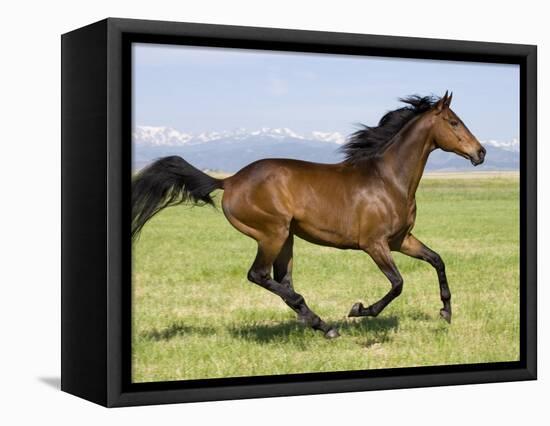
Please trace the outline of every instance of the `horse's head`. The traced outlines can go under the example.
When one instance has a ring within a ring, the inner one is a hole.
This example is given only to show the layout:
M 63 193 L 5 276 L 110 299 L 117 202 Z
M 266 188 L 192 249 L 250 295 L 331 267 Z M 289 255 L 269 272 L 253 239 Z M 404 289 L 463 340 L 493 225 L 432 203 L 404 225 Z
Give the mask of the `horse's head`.
M 452 94 L 449 96 L 447 91 L 444 96 L 437 102 L 433 108 L 432 115 L 433 123 L 432 132 L 435 145 L 445 151 L 454 153 L 470 160 L 474 166 L 482 164 L 486 153 L 485 149 L 457 115 L 450 109 Z

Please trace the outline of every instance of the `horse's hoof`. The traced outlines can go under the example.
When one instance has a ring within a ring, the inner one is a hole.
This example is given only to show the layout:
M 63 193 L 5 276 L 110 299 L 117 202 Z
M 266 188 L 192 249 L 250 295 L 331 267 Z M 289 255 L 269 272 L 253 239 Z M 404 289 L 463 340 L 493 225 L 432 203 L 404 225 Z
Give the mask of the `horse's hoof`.
M 332 328 L 325 333 L 324 337 L 328 339 L 334 339 L 340 336 L 339 332 L 334 328 Z
M 359 302 L 356 302 L 352 307 L 348 315 L 348 317 L 357 317 L 365 315 L 363 313 L 364 309 L 365 311 L 363 304 Z
M 451 324 L 451 313 L 445 310 L 446 309 L 441 309 L 440 311 L 440 315 L 447 323 Z

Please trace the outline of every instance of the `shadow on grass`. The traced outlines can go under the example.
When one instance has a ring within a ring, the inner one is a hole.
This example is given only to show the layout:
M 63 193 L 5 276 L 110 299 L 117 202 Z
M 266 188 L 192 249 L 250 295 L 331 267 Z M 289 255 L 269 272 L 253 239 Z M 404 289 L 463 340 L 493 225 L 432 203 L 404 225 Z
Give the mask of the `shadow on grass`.
M 393 333 L 399 328 L 399 319 L 395 316 L 392 315 L 387 317 L 379 317 L 375 318 L 371 317 L 363 318 L 358 320 L 354 320 L 353 325 L 357 325 L 353 328 L 341 327 L 342 333 L 349 334 L 355 337 L 367 338 L 365 340 L 361 340 L 360 345 L 369 348 L 378 344 L 389 342 Z
M 433 319 L 430 315 L 423 311 L 417 310 L 408 310 L 405 314 L 408 318 L 414 321 L 430 321 Z
M 176 322 L 161 330 L 154 329 L 140 333 L 140 336 L 150 340 L 159 341 L 166 340 L 187 335 L 199 335 L 201 336 L 216 335 L 217 329 L 213 327 L 208 327 L 187 326 L 182 323 Z
M 322 332 L 316 332 L 309 327 L 294 320 L 288 320 L 283 322 L 271 323 L 261 323 L 249 325 L 234 324 L 226 328 L 233 337 L 261 343 L 280 342 L 310 338 L 314 336 L 322 338 Z M 390 334 L 398 328 L 398 319 L 394 315 L 389 317 L 367 318 L 356 320 L 342 320 L 330 323 L 336 327 L 342 336 L 353 337 L 367 337 L 366 347 L 388 341 Z M 176 322 L 163 329 L 154 329 L 140 333 L 140 336 L 149 340 L 162 341 L 184 336 L 214 336 L 219 332 L 219 328 L 204 326 L 186 325 Z
M 229 330 L 234 337 L 263 343 L 287 341 L 295 338 L 300 339 L 315 334 L 322 338 L 322 333 L 314 331 L 309 327 L 292 320 L 287 321 L 274 324 L 259 324 L 240 326 L 233 326 Z M 370 335 L 369 339 L 376 343 L 388 340 L 390 332 L 398 328 L 398 321 L 397 317 L 391 316 L 392 317 L 374 318 L 370 318 L 358 320 L 342 320 L 330 323 L 336 327 L 342 336 L 365 336 Z

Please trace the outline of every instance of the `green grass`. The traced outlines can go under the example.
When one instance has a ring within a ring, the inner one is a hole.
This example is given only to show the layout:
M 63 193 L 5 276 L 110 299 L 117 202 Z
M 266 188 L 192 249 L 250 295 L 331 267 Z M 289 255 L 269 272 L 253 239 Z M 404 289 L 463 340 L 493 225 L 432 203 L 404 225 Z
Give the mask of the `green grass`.
M 133 285 L 133 331 L 132 335 L 133 381 L 140 382 L 417 366 L 510 361 L 519 359 L 519 187 L 517 177 L 501 177 L 424 179 L 417 194 L 418 208 L 415 235 L 443 256 L 452 293 L 453 323 L 449 325 L 439 318 L 440 300 L 436 273 L 429 265 L 397 253 L 393 255 L 405 280 L 403 293 L 376 318 L 348 319 L 346 315 L 354 302 L 373 303 L 388 291 L 390 285 L 366 253 L 320 247 L 295 239 L 294 286 L 322 318 L 340 328 L 340 339 L 327 340 L 320 334 L 296 323 L 294 314 L 279 298 L 246 280 L 246 273 L 255 255 L 255 242 L 232 228 L 219 208 L 182 206 L 166 209 L 147 224 L 134 248 Z

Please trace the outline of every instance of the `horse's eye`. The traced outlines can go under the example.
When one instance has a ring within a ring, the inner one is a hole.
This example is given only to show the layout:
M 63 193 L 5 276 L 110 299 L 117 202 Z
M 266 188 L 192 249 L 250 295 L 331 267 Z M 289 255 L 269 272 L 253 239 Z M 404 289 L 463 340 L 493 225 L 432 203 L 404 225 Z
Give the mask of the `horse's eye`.
M 452 120 L 451 119 L 450 124 L 453 127 L 457 127 L 459 123 L 458 122 L 457 120 Z

